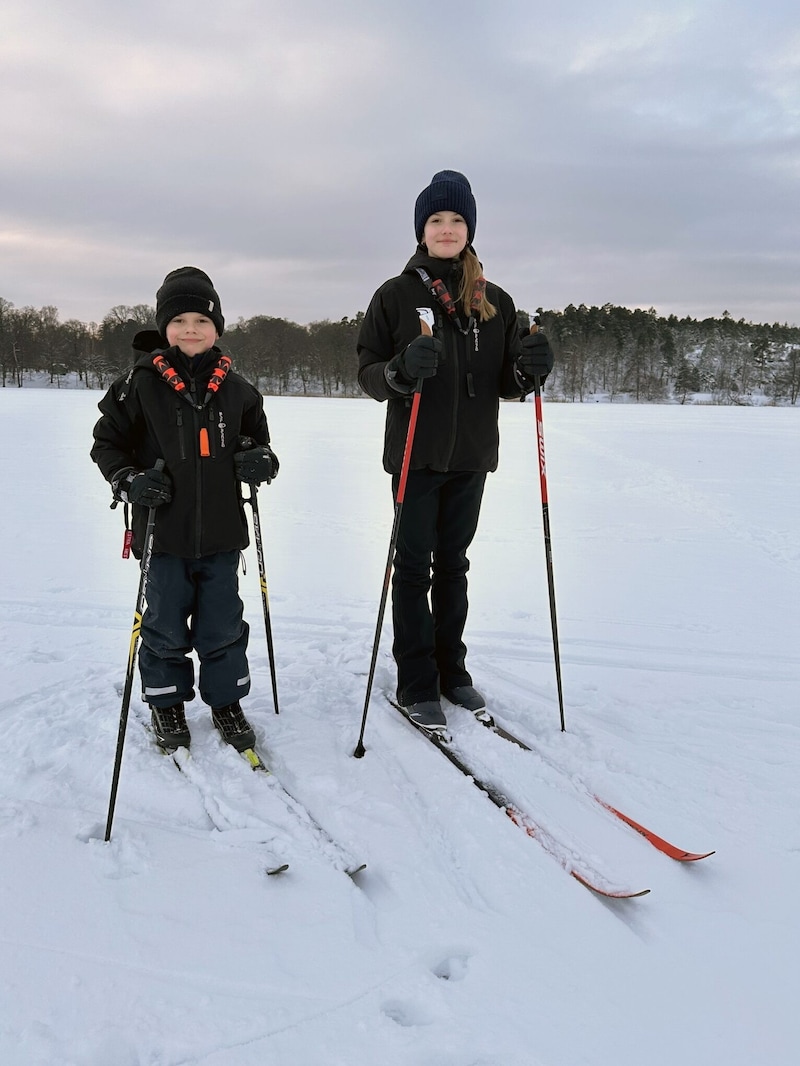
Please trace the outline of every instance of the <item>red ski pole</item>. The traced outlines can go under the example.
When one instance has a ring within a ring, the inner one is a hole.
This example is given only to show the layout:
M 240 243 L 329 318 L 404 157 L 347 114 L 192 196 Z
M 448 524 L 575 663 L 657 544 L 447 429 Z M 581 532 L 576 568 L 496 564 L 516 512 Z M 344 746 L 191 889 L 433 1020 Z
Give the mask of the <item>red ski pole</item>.
M 363 743 L 384 615 L 390 583 L 394 554 L 398 537 L 400 523 L 421 396 L 423 378 L 418 378 L 414 392 L 399 481 L 395 502 L 394 517 L 376 626 L 359 738 L 353 754 L 358 758 L 362 758 L 366 750 Z M 423 335 L 432 335 L 431 327 L 420 318 L 421 331 Z
M 542 508 L 545 555 L 547 572 L 552 633 L 561 729 L 565 732 L 565 719 L 557 621 L 554 576 L 553 569 L 545 454 L 542 399 L 540 377 L 534 375 L 534 396 L 538 449 L 538 459 Z M 534 322 L 530 328 L 531 334 L 538 331 L 538 323 Z

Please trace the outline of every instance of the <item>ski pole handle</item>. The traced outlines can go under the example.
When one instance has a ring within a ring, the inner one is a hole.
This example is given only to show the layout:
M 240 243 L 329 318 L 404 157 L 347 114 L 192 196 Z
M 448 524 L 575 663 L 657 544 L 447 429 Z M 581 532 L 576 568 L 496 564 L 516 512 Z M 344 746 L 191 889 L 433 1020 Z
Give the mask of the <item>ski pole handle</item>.
M 420 327 L 420 332 L 422 336 L 433 336 L 433 331 L 431 325 L 421 314 L 419 317 Z M 415 392 L 416 391 L 421 391 L 423 378 L 418 378 Z
M 421 316 L 419 317 L 421 334 L 423 336 L 433 336 L 433 332 L 429 323 Z M 415 392 L 421 392 L 422 386 L 423 378 L 418 378 Z
M 533 335 L 539 332 L 540 326 L 538 319 L 534 315 L 529 326 L 529 334 Z M 538 374 L 534 376 L 534 389 L 535 397 L 541 398 L 541 384 L 540 377 Z
M 256 446 L 255 440 L 248 436 L 241 436 L 238 440 L 238 444 L 236 450 L 238 452 L 250 450 Z M 258 487 L 258 483 L 250 481 L 246 483 L 250 490 L 250 497 L 243 502 L 253 502 L 257 494 Z
M 424 379 L 423 377 L 418 377 L 415 387 L 404 454 L 401 466 L 401 473 L 397 491 L 396 502 L 402 506 L 405 494 L 407 480 L 410 467 L 410 455 L 416 430 L 416 426 Z M 420 322 L 421 336 L 433 336 L 432 330 L 428 322 L 420 316 Z

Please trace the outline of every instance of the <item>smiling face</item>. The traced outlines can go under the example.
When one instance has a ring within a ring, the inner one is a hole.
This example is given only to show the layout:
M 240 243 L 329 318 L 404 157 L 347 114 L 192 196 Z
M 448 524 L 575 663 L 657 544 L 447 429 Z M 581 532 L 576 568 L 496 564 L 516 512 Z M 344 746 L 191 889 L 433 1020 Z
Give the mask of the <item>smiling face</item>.
M 210 318 L 196 312 L 185 312 L 171 319 L 166 328 L 166 338 L 169 346 L 176 346 L 189 358 L 202 354 L 210 349 L 218 338 L 216 327 Z
M 458 257 L 467 245 L 468 235 L 467 223 L 461 215 L 452 211 L 440 211 L 430 216 L 425 224 L 422 240 L 430 255 L 436 258 L 450 259 Z

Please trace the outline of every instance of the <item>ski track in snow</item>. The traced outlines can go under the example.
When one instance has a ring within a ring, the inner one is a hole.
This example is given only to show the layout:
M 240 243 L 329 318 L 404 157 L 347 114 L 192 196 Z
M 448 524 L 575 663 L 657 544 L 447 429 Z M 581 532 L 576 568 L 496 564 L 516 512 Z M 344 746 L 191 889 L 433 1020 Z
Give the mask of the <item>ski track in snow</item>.
M 622 469 L 623 473 L 617 486 L 617 492 L 636 499 L 639 507 L 650 501 L 657 503 L 667 500 L 674 512 L 700 520 L 712 529 L 718 529 L 734 540 L 753 547 L 791 574 L 800 574 L 800 543 L 793 528 L 777 529 L 772 524 L 767 528 L 754 521 L 744 521 L 741 512 L 736 513 L 722 503 L 719 495 L 711 496 L 707 487 L 695 487 L 689 478 L 672 473 L 660 462 L 645 460 L 598 442 L 597 436 L 570 430 L 565 435 L 572 445 L 592 453 L 594 458 Z M 749 437 L 742 445 L 744 457 L 754 446 Z M 747 517 L 758 517 L 761 512 L 753 509 Z M 762 420 L 762 425 L 769 426 L 767 418 Z
M 379 468 L 382 409 L 366 401 L 266 400 L 282 476 L 260 495 L 282 714 L 274 716 L 253 551 L 242 585 L 251 631 L 253 694 L 246 705 L 275 776 L 347 853 L 368 866 L 354 884 L 342 871 L 342 854 L 266 779 L 220 743 L 199 700 L 187 707 L 194 744 L 183 774 L 152 745 L 135 685 L 112 840 L 102 842 L 137 572 L 119 559 L 121 518 L 86 455 L 98 394 L 0 392 L 0 477 L 14 486 L 14 521 L 0 531 L 2 582 L 0 829 L 0 1060 L 15 1066 L 491 1066 L 634 1066 L 794 1064 L 800 1040 L 793 988 L 800 941 L 795 915 L 800 872 L 800 738 L 796 716 L 800 500 L 788 490 L 800 460 L 795 411 L 546 406 L 546 439 L 567 732 L 559 729 L 543 559 L 531 405 L 503 405 L 501 470 L 489 482 L 471 573 L 470 666 L 497 719 L 537 749 L 523 753 L 455 709 L 449 713 L 455 740 L 481 775 L 494 782 L 570 854 L 614 881 L 653 891 L 641 901 L 602 901 L 578 884 L 407 725 L 382 697 L 395 681 L 386 622 L 361 760 L 353 759 L 391 518 L 388 480 Z M 680 846 L 718 853 L 695 865 L 671 862 L 593 801 L 595 792 Z M 30 440 L 21 484 L 12 445 L 44 410 L 61 448 Z M 264 870 L 282 860 L 291 866 L 271 879 Z

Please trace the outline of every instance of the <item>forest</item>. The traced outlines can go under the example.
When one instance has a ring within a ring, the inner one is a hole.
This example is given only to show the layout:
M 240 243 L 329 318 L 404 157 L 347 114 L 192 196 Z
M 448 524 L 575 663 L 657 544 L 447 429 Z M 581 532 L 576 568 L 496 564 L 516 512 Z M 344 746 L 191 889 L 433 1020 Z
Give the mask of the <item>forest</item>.
M 581 305 L 555 310 L 519 311 L 521 326 L 534 315 L 551 341 L 557 363 L 546 385 L 548 399 L 566 402 L 649 402 L 796 405 L 800 391 L 800 327 L 735 320 L 726 310 L 719 318 L 696 319 L 610 305 L 600 307 Z M 131 364 L 131 340 L 139 330 L 155 327 L 154 309 L 148 305 L 114 306 L 99 324 L 69 320 L 62 322 L 55 306 L 18 308 L 0 297 L 0 379 L 3 387 L 42 386 L 104 389 Z M 227 326 L 221 345 L 233 357 L 236 368 L 266 394 L 353 397 L 361 394 L 357 381 L 356 341 L 363 311 L 353 317 L 300 324 L 261 314 Z

